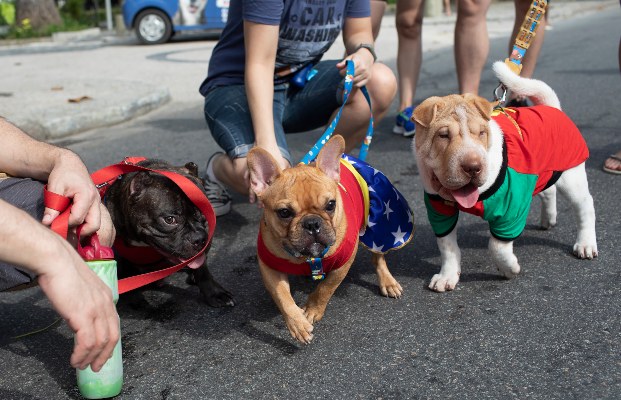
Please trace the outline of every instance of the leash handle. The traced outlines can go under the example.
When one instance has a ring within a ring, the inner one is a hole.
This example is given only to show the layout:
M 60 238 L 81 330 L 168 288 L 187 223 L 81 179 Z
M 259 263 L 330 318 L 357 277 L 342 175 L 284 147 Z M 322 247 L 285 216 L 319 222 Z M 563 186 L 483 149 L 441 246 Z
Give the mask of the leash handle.
M 114 182 L 119 176 L 132 172 L 152 172 L 165 176 L 174 182 L 184 193 L 189 198 L 192 203 L 196 205 L 206 218 L 208 225 L 208 238 L 203 248 L 191 258 L 176 265 L 163 269 L 126 278 L 119 280 L 119 294 L 124 293 L 164 278 L 169 275 L 179 270 L 196 259 L 206 251 L 212 240 L 216 225 L 216 219 L 214 211 L 205 194 L 189 179 L 179 174 L 169 171 L 151 169 L 134 164 L 134 162 L 144 160 L 144 158 L 128 157 L 122 162 L 105 167 L 91 174 L 91 178 L 102 195 L 107 186 Z
M 517 74 L 520 74 L 522 66 L 522 60 L 525 54 L 536 34 L 537 27 L 545 14 L 547 6 L 547 0 L 533 0 L 525 16 L 519 31 L 516 36 L 513 48 L 510 57 L 505 59 L 505 63 Z
M 353 89 L 353 80 L 355 69 L 354 61 L 348 60 L 346 62 L 346 75 L 344 81 L 343 102 L 336 115 L 317 142 L 313 146 L 309 152 L 302 158 L 301 163 L 308 164 L 314 160 L 321 149 L 334 133 L 341 116 L 344 107 L 347 103 L 350 94 Z M 360 89 L 365 97 L 371 111 L 370 119 L 366 135 L 360 150 L 358 158 L 364 161 L 368 152 L 368 149 L 371 142 L 374 129 L 374 120 L 372 112 L 371 100 L 366 86 L 360 87 Z
M 46 184 L 44 187 L 44 206 L 60 212 L 59 216 L 53 220 L 50 228 L 64 239 L 68 238 L 68 222 L 71 210 L 72 200 L 68 197 L 49 191 Z M 115 259 L 111 247 L 101 246 L 98 236 L 96 232 L 90 235 L 89 241 L 89 245 L 82 246 L 80 239 L 84 224 L 80 224 L 76 230 L 76 235 L 78 239 L 77 244 L 77 253 L 86 261 Z
M 536 35 L 537 27 L 544 16 L 548 5 L 548 0 L 533 0 L 525 16 L 519 31 L 515 39 L 510 56 L 503 61 L 516 75 L 520 75 L 522 67 L 522 61 L 532 41 Z M 498 105 L 502 107 L 505 103 L 507 90 L 501 82 L 494 91 L 494 100 L 498 102 Z

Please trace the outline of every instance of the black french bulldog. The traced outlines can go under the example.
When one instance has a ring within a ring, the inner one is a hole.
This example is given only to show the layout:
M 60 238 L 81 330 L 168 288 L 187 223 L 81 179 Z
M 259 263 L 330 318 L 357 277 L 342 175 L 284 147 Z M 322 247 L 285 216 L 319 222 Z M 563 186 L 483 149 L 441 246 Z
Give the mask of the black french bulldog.
M 203 248 L 207 240 L 208 228 L 205 217 L 176 184 L 166 177 L 156 173 L 139 171 L 126 174 L 117 179 L 107 190 L 105 196 L 105 204 L 110 214 L 118 236 L 123 239 L 124 245 L 137 246 L 149 246 L 158 251 L 167 261 L 168 265 L 151 267 L 137 266 L 121 258 L 119 260 L 119 277 L 129 276 L 152 271 L 177 264 L 192 257 Z M 234 306 L 233 296 L 214 279 L 207 267 L 206 256 L 208 250 L 189 264 L 190 272 L 188 283 L 197 285 L 205 301 L 212 307 Z M 152 169 L 170 171 L 180 174 L 189 179 L 204 191 L 203 181 L 199 178 L 197 165 L 191 162 L 182 167 L 173 166 L 164 160 L 143 160 L 136 165 Z

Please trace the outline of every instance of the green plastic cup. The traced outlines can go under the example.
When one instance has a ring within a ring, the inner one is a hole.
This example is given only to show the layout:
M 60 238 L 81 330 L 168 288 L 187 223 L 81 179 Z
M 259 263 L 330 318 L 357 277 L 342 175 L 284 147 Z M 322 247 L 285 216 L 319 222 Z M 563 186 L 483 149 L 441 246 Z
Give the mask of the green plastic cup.
M 99 372 L 93 372 L 90 366 L 82 370 L 76 369 L 78 389 L 84 398 L 91 399 L 97 399 L 108 398 L 116 396 L 121 392 L 123 381 L 123 370 L 121 340 L 119 339 L 113 351 L 112 356 L 104 365 Z M 115 305 L 118 298 L 117 266 L 115 260 L 97 260 L 86 262 L 91 269 L 111 288 Z

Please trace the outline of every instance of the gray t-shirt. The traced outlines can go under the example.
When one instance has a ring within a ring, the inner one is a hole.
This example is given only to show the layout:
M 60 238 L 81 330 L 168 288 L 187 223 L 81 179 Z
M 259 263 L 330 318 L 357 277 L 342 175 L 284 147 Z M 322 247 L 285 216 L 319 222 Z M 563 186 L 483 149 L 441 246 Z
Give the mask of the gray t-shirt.
M 280 83 L 289 79 L 293 73 L 310 63 L 318 62 L 339 35 L 346 18 L 361 18 L 370 16 L 370 0 L 231 0 L 229 10 L 228 20 L 220 39 L 213 52 L 209 64 L 208 75 L 200 87 L 200 91 L 204 96 L 212 87 L 243 84 L 245 56 L 243 25 L 243 20 L 268 25 L 279 25 L 279 40 L 276 58 L 275 83 Z

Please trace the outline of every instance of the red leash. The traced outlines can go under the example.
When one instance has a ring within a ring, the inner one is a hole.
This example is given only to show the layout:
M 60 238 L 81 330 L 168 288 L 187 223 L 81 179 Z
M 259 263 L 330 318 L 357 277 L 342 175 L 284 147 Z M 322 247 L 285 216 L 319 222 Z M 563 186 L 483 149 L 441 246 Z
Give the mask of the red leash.
M 175 172 L 160 170 L 155 170 L 132 164 L 144 160 L 144 158 L 127 158 L 122 162 L 105 167 L 91 174 L 91 178 L 101 194 L 105 193 L 106 188 L 122 175 L 132 172 L 138 172 L 142 171 L 160 174 L 172 180 L 197 207 L 206 218 L 209 227 L 208 238 L 203 248 L 191 258 L 171 267 L 122 279 L 118 281 L 119 294 L 124 293 L 164 278 L 186 266 L 206 251 L 213 237 L 216 224 L 216 219 L 214 211 L 205 194 L 189 179 Z M 52 223 L 51 228 L 65 239 L 67 235 L 71 200 L 64 196 L 49 191 L 44 187 L 44 203 L 46 207 L 54 209 L 61 213 Z

